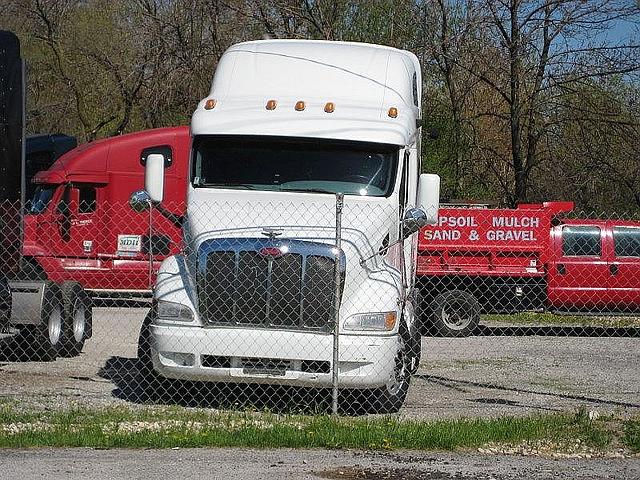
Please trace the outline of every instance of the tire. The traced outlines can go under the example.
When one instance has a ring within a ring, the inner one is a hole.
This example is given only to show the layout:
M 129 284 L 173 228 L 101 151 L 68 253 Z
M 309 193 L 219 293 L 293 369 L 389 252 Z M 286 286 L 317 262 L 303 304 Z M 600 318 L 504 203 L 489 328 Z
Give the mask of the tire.
M 21 334 L 23 348 L 28 357 L 36 360 L 45 361 L 52 361 L 56 359 L 58 354 L 61 349 L 64 335 L 64 322 L 63 315 L 62 294 L 60 289 L 54 282 L 45 282 L 40 322 L 36 325 L 23 327 Z
M 137 383 L 136 387 L 140 389 L 139 394 L 140 398 L 146 400 L 150 399 L 155 400 L 165 398 L 172 392 L 170 387 L 174 384 L 161 376 L 154 370 L 151 351 L 150 327 L 156 311 L 152 308 L 145 318 L 141 326 L 138 341 L 137 351 L 138 357 L 138 370 Z
M 7 278 L 4 274 L 0 274 L 0 333 L 6 333 L 10 331 L 11 325 L 11 319 L 12 297 Z
M 84 346 L 86 340 L 91 337 L 92 331 L 92 305 L 90 297 L 78 282 L 64 282 L 61 288 L 63 301 L 64 323 L 64 336 L 61 350 L 61 354 L 67 357 L 73 357 L 80 354 Z
M 451 337 L 466 337 L 475 332 L 479 325 L 481 308 L 479 303 L 473 295 L 467 292 L 459 290 L 452 290 L 440 294 L 435 298 L 432 304 L 432 326 L 435 334 L 440 336 Z
M 154 372 L 151 354 L 150 331 L 150 325 L 153 319 L 154 312 L 153 308 L 146 316 L 141 326 L 140 333 L 139 333 L 137 349 L 139 372 L 145 374 Z
M 367 396 L 364 400 L 368 413 L 385 414 L 394 413 L 398 412 L 404 403 L 408 392 L 411 376 L 411 356 L 408 350 L 410 341 L 406 333 L 401 333 L 397 336 L 399 344 L 398 350 L 394 359 L 394 369 L 388 383 L 383 387 L 375 389 L 371 391 L 363 391 L 362 394 Z

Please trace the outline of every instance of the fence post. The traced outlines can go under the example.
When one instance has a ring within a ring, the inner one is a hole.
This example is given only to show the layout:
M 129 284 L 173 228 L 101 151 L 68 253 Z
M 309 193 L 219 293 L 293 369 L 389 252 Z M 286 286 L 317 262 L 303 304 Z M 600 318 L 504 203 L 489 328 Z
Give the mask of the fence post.
M 336 219 L 335 238 L 336 254 L 334 276 L 334 284 L 335 288 L 334 295 L 333 343 L 332 381 L 332 415 L 338 414 L 338 383 L 339 343 L 339 317 L 341 282 L 341 241 L 342 213 L 344 202 L 344 193 L 336 193 Z
M 148 257 L 149 255 L 148 281 L 150 289 L 153 291 L 154 287 L 153 276 L 153 265 L 154 261 L 153 254 L 153 203 L 149 199 L 149 242 Z

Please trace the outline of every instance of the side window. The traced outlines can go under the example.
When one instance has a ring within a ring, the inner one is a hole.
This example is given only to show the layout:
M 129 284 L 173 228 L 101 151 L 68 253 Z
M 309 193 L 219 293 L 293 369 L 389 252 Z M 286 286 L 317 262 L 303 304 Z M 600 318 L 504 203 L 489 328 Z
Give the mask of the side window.
M 613 230 L 614 246 L 615 256 L 620 257 L 640 257 L 640 227 L 614 227 Z
M 417 78 L 417 74 L 414 70 L 412 81 L 412 89 L 414 105 L 417 107 L 419 105 L 418 98 L 418 91 Z
M 165 169 L 171 166 L 173 161 L 172 154 L 172 150 L 171 146 L 167 145 L 163 145 L 161 146 L 156 146 L 145 148 L 141 153 L 140 160 L 140 164 L 144 166 L 146 165 L 146 159 L 149 154 L 162 154 L 165 159 Z
M 564 256 L 601 256 L 601 235 L 600 228 L 591 226 L 565 226 L 562 230 L 562 248 Z
M 78 213 L 85 213 L 83 214 L 95 212 L 96 208 L 96 191 L 95 187 L 84 186 L 78 188 L 79 195 L 78 200 Z

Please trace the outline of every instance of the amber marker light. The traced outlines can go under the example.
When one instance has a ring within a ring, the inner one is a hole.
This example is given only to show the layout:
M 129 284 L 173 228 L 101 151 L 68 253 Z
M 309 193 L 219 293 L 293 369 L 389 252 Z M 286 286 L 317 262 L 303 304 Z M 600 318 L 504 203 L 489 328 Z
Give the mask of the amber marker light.
M 335 110 L 335 104 L 332 102 L 328 102 L 325 104 L 324 111 L 327 113 L 333 113 Z
M 388 331 L 390 331 L 394 329 L 396 324 L 396 317 L 397 319 L 395 312 L 388 312 L 385 316 L 385 326 Z
M 395 107 L 390 107 L 388 111 L 388 116 L 391 118 L 396 118 L 398 115 L 398 109 Z
M 295 105 L 295 110 L 298 111 L 303 111 L 305 108 L 305 102 L 303 101 L 297 101 Z
M 277 105 L 277 101 L 272 99 L 267 101 L 266 106 L 265 108 L 268 110 L 275 110 L 275 109 Z
M 205 103 L 204 108 L 207 110 L 211 110 L 215 107 L 217 103 L 215 99 L 208 99 Z

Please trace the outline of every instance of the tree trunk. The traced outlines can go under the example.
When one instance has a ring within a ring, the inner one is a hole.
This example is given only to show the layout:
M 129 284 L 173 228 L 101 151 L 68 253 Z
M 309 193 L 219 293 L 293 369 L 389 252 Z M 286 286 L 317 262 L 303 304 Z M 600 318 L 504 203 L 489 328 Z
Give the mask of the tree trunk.
M 510 111 L 511 141 L 512 161 L 514 172 L 514 193 L 510 203 L 514 206 L 520 202 L 526 202 L 527 194 L 526 190 L 527 176 L 524 168 L 522 156 L 521 134 L 522 128 L 521 123 L 520 84 L 521 67 L 520 48 L 520 32 L 519 27 L 518 12 L 520 0 L 511 0 L 510 6 L 511 38 L 509 47 L 510 61 L 510 92 L 511 96 Z

